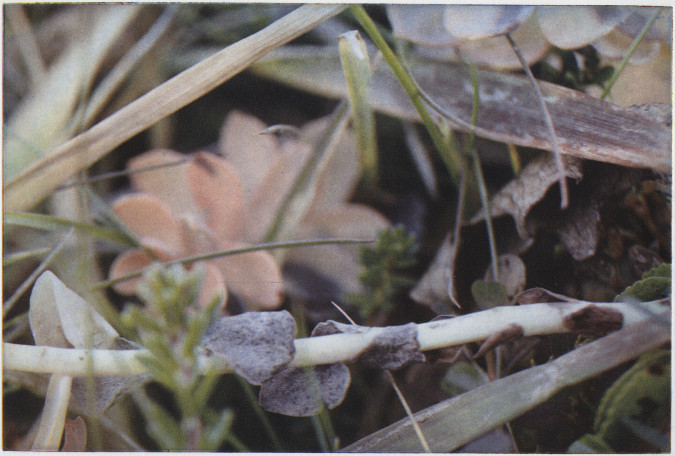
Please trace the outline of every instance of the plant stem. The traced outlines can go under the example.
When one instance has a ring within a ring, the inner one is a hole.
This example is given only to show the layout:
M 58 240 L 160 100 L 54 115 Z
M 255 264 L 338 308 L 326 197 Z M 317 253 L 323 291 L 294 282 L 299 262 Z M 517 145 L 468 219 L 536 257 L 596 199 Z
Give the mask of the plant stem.
M 357 239 L 332 238 L 328 239 L 320 239 L 293 241 L 271 242 L 253 245 L 240 248 L 187 257 L 163 263 L 164 266 L 169 266 L 177 264 L 185 265 L 196 262 L 234 255 L 248 253 L 260 250 L 268 250 L 286 248 L 306 247 L 319 245 L 334 244 L 349 244 L 374 242 L 374 240 L 366 239 Z M 95 290 L 107 287 L 119 282 L 139 277 L 147 270 L 155 265 L 151 265 L 140 270 L 106 281 L 95 284 L 91 290 Z
M 416 325 L 419 350 L 424 351 L 484 340 L 514 324 L 522 327 L 522 336 L 528 336 L 571 332 L 564 318 L 589 306 L 622 314 L 623 327 L 637 323 L 666 324 L 667 317 L 659 319 L 669 300 L 659 300 L 642 303 L 594 303 L 586 302 L 560 303 L 548 303 L 498 307 L 445 320 L 434 321 Z M 87 356 L 91 357 L 94 375 L 139 375 L 148 372 L 140 358 L 147 355 L 147 350 L 90 350 L 3 343 L 3 368 L 22 371 L 82 376 L 87 374 Z M 373 340 L 391 329 L 387 327 L 364 328 L 364 332 L 295 339 L 295 356 L 287 366 L 298 367 L 342 362 L 357 358 L 371 344 Z M 197 362 L 198 371 L 228 373 L 233 371 L 221 358 L 199 356 Z
M 648 31 L 661 13 L 664 7 L 658 8 L 646 23 L 640 32 L 635 38 L 625 55 L 613 73 L 610 79 L 599 97 L 603 99 L 607 96 L 626 65 Z
M 552 150 L 555 158 L 559 174 L 559 182 L 561 198 L 561 209 L 566 209 L 568 205 L 568 191 L 565 170 L 565 165 L 559 150 L 558 143 L 558 139 L 552 119 L 538 84 L 531 71 L 525 59 L 510 34 L 506 33 L 505 35 L 521 64 L 535 92 L 536 98 L 540 106 L 546 124 L 549 132 Z
M 450 150 L 444 140 L 439 130 L 426 109 L 416 85 L 399 61 L 363 7 L 359 5 L 352 5 L 349 7 L 351 12 L 363 28 L 368 34 L 373 42 L 380 51 L 397 78 L 402 87 L 410 99 L 430 135 L 434 145 L 440 154 L 451 174 L 454 182 L 458 182 L 458 173 L 456 164 L 454 164 Z

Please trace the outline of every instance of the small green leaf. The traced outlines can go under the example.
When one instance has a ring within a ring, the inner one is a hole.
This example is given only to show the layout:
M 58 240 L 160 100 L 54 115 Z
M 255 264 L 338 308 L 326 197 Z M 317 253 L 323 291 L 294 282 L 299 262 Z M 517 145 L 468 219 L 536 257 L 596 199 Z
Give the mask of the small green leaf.
M 648 301 L 658 299 L 670 294 L 671 290 L 671 264 L 662 264 L 644 273 L 642 279 L 629 286 L 620 294 L 615 298 L 614 302 L 628 302 L 636 300 L 641 301 Z
M 646 353 L 607 390 L 600 403 L 595 420 L 595 426 L 596 434 L 618 451 L 631 451 L 638 448 L 631 448 L 631 442 L 635 442 L 635 437 L 621 420 L 625 418 L 630 418 L 652 428 L 658 428 L 668 422 L 667 418 L 670 410 L 670 362 L 671 354 L 669 350 L 660 350 Z
M 507 294 L 503 285 L 498 282 L 492 282 L 480 280 L 473 281 L 471 288 L 471 292 L 474 299 L 480 308 L 487 309 L 498 306 L 505 305 L 507 302 Z
M 489 379 L 486 373 L 474 363 L 467 361 L 460 361 L 453 364 L 447 371 L 441 383 L 441 387 L 452 397 L 469 391 L 487 383 Z

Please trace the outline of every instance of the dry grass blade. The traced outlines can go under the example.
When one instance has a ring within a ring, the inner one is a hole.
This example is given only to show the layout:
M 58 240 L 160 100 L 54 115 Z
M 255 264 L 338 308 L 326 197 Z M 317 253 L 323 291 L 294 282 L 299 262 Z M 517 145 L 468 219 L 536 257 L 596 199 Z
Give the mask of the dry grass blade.
M 562 154 L 636 168 L 649 168 L 662 172 L 671 172 L 671 128 L 655 119 L 573 90 L 540 81 L 540 88 L 547 103 L 559 141 L 558 146 Z M 479 72 L 480 100 L 480 114 L 475 132 L 478 136 L 519 146 L 552 150 L 550 135 L 541 114 L 541 108 L 532 94 L 531 85 L 525 77 L 501 72 L 484 70 Z M 283 48 L 253 66 L 257 73 L 303 90 L 329 97 L 340 98 L 346 95 L 346 87 L 340 79 L 341 70 L 338 56 L 331 50 L 320 47 Z M 466 124 L 452 126 L 462 130 L 469 130 L 468 121 L 471 117 L 473 93 L 469 71 L 462 64 L 410 62 L 411 72 L 420 88 L 453 119 L 466 119 Z M 371 101 L 375 110 L 408 120 L 419 121 L 419 117 L 389 67 L 380 66 L 373 75 Z
M 265 54 L 312 29 L 316 25 L 341 12 L 346 7 L 338 5 L 304 5 L 260 31 L 230 46 L 179 74 L 91 128 L 48 153 L 46 157 L 33 164 L 3 187 L 5 209 L 12 211 L 27 210 L 47 196 L 64 181 L 80 170 L 85 169 L 125 141 L 167 116 L 210 91 L 247 67 Z

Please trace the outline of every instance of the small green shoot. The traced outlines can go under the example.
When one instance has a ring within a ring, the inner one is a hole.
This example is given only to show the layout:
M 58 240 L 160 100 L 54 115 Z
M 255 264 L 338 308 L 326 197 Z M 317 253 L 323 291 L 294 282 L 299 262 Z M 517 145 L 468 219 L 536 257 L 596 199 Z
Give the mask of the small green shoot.
M 400 296 L 401 292 L 413 285 L 414 281 L 403 273 L 405 269 L 411 267 L 415 262 L 416 245 L 414 236 L 406 233 L 402 225 L 390 230 L 381 231 L 374 247 L 361 247 L 360 252 L 360 261 L 365 270 L 360 276 L 360 280 L 363 285 L 364 291 L 360 294 L 349 294 L 346 299 L 357 306 L 362 317 L 367 318 L 379 311 L 388 311 L 392 310 L 396 298 Z
M 200 373 L 197 364 L 196 348 L 204 332 L 219 313 L 224 303 L 223 296 L 216 297 L 202 310 L 197 303 L 203 273 L 200 268 L 188 272 L 181 264 L 167 267 L 156 265 L 145 273 L 145 280 L 139 285 L 138 294 L 146 307 L 129 306 L 123 313 L 122 320 L 126 326 L 137 331 L 141 342 L 149 352 L 141 358 L 153 378 L 173 394 L 179 413 L 179 419 L 143 394 L 137 395 L 137 401 L 148 425 L 148 431 L 162 450 L 199 450 L 216 451 L 228 437 L 233 415 L 228 409 L 219 412 L 209 409 L 205 404 L 215 384 L 213 372 Z

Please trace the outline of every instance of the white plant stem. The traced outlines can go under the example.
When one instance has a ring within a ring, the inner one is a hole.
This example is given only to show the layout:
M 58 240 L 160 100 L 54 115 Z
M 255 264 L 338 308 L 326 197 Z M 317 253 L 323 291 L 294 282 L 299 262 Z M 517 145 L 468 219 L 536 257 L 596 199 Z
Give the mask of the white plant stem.
M 570 332 L 564 323 L 566 317 L 591 305 L 603 309 L 609 309 L 622 313 L 623 327 L 638 323 L 659 324 L 649 320 L 662 313 L 669 300 L 640 303 L 594 303 L 586 302 L 531 304 L 519 306 L 498 307 L 488 310 L 448 319 L 434 321 L 417 325 L 417 338 L 420 350 L 424 351 L 484 340 L 514 324 L 521 326 L 523 336 L 543 335 Z M 146 352 L 142 350 L 88 350 L 3 343 L 3 369 L 42 373 L 57 373 L 74 376 L 83 376 L 90 372 L 97 376 L 108 375 L 138 375 L 148 373 L 139 356 Z M 387 332 L 391 327 L 374 327 L 357 334 L 335 334 L 318 337 L 295 339 L 296 353 L 290 364 L 295 367 L 334 363 L 355 359 L 377 336 Z M 198 361 L 201 371 L 232 372 L 231 368 L 221 359 L 215 356 L 207 357 L 199 356 Z

